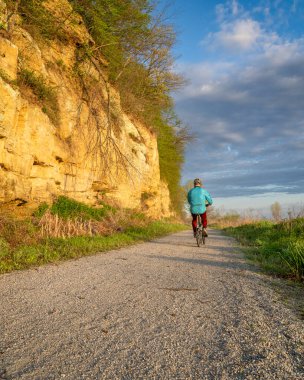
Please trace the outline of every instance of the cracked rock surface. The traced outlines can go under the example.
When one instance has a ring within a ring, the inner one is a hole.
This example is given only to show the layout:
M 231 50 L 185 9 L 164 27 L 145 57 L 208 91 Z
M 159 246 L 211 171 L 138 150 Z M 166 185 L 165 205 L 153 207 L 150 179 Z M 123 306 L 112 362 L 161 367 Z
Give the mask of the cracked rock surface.
M 268 283 L 268 278 L 251 265 L 245 262 L 234 241 L 216 231 L 210 231 L 206 246 L 198 248 L 190 230 L 138 245 L 76 260 L 0 276 L 0 379 L 112 379 L 268 379 L 304 379 L 304 323 L 291 311 L 284 306 Z

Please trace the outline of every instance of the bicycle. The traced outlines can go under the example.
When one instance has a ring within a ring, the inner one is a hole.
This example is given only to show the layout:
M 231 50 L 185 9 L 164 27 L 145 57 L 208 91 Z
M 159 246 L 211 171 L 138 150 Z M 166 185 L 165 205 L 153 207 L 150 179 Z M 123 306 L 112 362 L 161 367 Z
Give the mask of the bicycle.
M 198 247 L 200 247 L 201 244 L 205 245 L 205 234 L 203 232 L 203 228 L 202 224 L 201 217 L 198 213 L 197 215 L 196 224 L 196 239 Z

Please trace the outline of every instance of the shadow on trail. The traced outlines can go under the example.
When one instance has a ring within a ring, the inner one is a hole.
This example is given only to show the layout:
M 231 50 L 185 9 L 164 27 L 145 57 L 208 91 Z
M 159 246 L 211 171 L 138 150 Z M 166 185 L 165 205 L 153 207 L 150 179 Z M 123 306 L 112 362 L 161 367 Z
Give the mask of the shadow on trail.
M 149 243 L 159 245 L 175 246 L 182 247 L 190 248 L 197 247 L 197 245 L 196 241 L 193 240 L 193 242 L 189 241 L 188 243 L 184 243 L 182 244 L 179 242 L 173 243 L 175 242 L 170 241 L 166 242 L 150 240 Z
M 158 239 L 152 239 L 148 241 L 150 243 L 164 245 L 171 245 L 186 246 L 190 247 L 197 246 L 195 238 L 193 238 L 193 233 L 192 231 L 188 231 L 188 235 L 184 234 L 183 237 L 183 241 L 181 245 L 181 242 L 180 235 L 170 235 L 164 238 Z M 211 248 L 217 248 L 211 244 L 214 237 L 218 240 L 230 240 L 231 242 L 231 237 L 226 236 L 221 234 L 219 231 L 209 230 L 208 233 L 209 236 L 206 240 L 206 245 Z M 224 247 L 219 246 L 218 248 L 222 248 Z
M 190 237 L 189 238 L 189 243 L 188 241 L 184 243 L 183 241 L 182 245 L 179 240 L 175 242 L 171 240 L 165 241 L 158 240 L 160 241 L 150 240 L 149 242 L 150 244 L 163 245 L 173 246 L 188 247 L 194 247 L 201 249 L 200 253 L 203 253 L 204 249 L 214 249 L 224 253 L 234 253 L 238 254 L 239 252 L 239 246 L 235 245 L 231 246 L 225 246 L 213 245 L 212 243 L 212 239 L 208 238 L 206 240 L 206 245 L 203 245 L 199 248 L 197 246 L 196 240 L 194 238 Z
M 226 261 L 217 261 L 205 259 L 201 259 L 189 258 L 172 256 L 150 255 L 145 256 L 151 259 L 157 259 L 169 261 L 179 262 L 206 266 L 210 266 L 229 269 L 240 270 L 244 270 L 253 272 L 257 272 L 257 268 L 255 267 L 250 266 L 247 264 L 243 262 L 236 260 L 232 262 Z

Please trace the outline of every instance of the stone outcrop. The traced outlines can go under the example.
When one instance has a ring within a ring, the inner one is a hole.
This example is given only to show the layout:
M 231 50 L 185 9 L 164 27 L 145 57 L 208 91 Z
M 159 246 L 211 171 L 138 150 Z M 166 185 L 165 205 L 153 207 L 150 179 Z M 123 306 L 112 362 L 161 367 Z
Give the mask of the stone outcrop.
M 106 64 L 100 56 L 99 67 L 89 61 L 77 65 L 77 50 L 80 46 L 92 44 L 91 38 L 79 17 L 78 23 L 66 23 L 65 27 L 67 38 L 65 42 L 52 41 L 47 44 L 37 40 L 23 28 L 17 17 L 13 30 L 8 34 L 0 33 L 0 202 L 4 203 L 19 200 L 30 205 L 45 201 L 50 203 L 57 195 L 65 195 L 89 204 L 96 204 L 105 199 L 113 199 L 123 207 L 144 209 L 151 217 L 170 216 L 170 199 L 167 185 L 160 180 L 159 162 L 156 135 L 139 122 L 133 119 L 121 109 L 119 94 L 109 84 L 106 77 Z M 19 80 L 20 74 L 25 71 L 41 81 L 44 87 L 49 87 L 56 94 L 57 106 L 53 105 L 52 118 L 49 111 L 52 105 L 45 106 L 28 85 Z M 51 12 L 71 12 L 69 3 L 65 0 L 53 0 L 48 2 Z M 87 89 L 84 95 L 83 89 L 83 80 Z M 81 75 L 75 71 L 76 66 L 81 71 Z M 0 0 L 2 7 L 4 2 Z

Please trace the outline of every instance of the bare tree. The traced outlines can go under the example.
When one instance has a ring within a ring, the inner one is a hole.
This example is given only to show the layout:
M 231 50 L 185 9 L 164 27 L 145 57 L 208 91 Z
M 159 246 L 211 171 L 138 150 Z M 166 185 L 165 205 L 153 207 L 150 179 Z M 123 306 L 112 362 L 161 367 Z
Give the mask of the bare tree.
M 276 202 L 271 205 L 271 212 L 274 220 L 277 221 L 278 221 L 282 219 L 281 212 L 282 214 L 282 209 L 280 203 L 278 202 Z
M 87 45 L 83 50 L 82 54 L 78 52 L 77 60 L 78 68 L 82 68 L 82 73 L 79 77 L 82 91 L 81 99 L 78 110 L 78 115 L 76 125 L 80 126 L 80 116 L 83 104 L 86 103 L 88 107 L 88 114 L 87 123 L 90 127 L 90 133 L 86 137 L 87 149 L 86 153 L 93 161 L 95 170 L 99 172 L 101 177 L 106 175 L 109 177 L 121 170 L 132 180 L 132 174 L 139 172 L 129 157 L 123 153 L 116 141 L 114 132 L 113 107 L 114 106 L 111 95 L 111 88 L 106 76 L 102 69 L 97 51 L 91 55 L 91 49 Z M 91 77 L 90 72 L 94 68 L 98 74 L 98 78 L 97 83 L 103 83 L 106 91 L 106 99 L 100 93 L 100 86 L 97 86 L 96 81 Z M 105 115 L 99 112 L 98 109 L 105 109 Z

